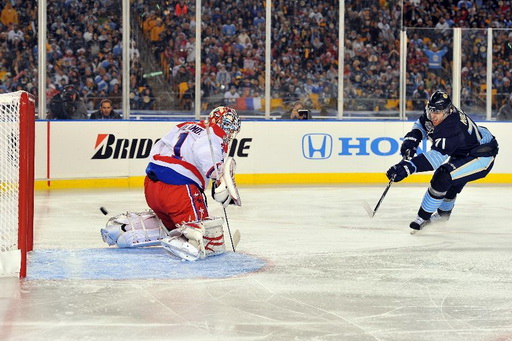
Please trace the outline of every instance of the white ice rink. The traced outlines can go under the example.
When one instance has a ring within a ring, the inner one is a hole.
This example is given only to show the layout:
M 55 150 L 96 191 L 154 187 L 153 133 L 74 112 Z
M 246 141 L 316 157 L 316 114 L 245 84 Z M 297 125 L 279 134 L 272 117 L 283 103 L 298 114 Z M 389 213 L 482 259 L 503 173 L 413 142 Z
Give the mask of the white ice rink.
M 193 263 L 171 260 L 159 247 L 148 250 L 123 250 L 106 247 L 98 232 L 108 219 L 98 209 L 104 205 L 112 215 L 126 211 L 146 210 L 142 189 L 124 190 L 58 190 L 36 193 L 35 212 L 35 251 L 31 254 L 27 280 L 0 279 L 0 340 L 444 340 L 512 340 L 512 217 L 510 209 L 511 186 L 468 185 L 459 198 L 451 220 L 447 224 L 431 226 L 417 235 L 410 236 L 408 225 L 415 216 L 426 186 L 397 184 L 392 187 L 375 217 L 370 219 L 360 203 L 364 199 L 374 206 L 386 186 L 262 187 L 241 187 L 243 207 L 227 209 L 231 231 L 239 229 L 242 235 L 237 251 Z M 210 199 L 211 213 L 222 216 L 220 206 Z

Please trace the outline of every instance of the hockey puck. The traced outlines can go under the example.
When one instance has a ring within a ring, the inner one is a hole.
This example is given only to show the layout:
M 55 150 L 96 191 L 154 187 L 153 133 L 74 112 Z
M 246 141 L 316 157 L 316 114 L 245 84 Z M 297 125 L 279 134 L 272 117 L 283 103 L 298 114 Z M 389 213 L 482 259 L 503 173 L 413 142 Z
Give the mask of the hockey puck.
M 108 213 L 108 212 L 105 207 L 100 207 L 100 211 L 105 215 L 109 214 Z

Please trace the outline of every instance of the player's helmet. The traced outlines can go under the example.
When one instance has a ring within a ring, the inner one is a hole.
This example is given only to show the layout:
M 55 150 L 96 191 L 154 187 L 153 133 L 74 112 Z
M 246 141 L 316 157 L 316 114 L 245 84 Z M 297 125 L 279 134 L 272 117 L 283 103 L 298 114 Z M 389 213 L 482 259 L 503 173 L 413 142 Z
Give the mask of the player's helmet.
M 225 106 L 221 106 L 216 108 L 211 111 L 208 118 L 208 122 L 215 120 L 215 124 L 217 124 L 226 134 L 224 141 L 227 144 L 229 144 L 231 140 L 235 138 L 239 131 L 240 131 L 241 125 L 240 119 L 237 112 L 233 109 Z
M 449 96 L 446 92 L 440 91 L 438 90 L 433 93 L 428 102 L 425 109 L 427 114 L 427 118 L 431 120 L 431 114 L 435 112 L 443 112 L 445 117 L 451 113 L 452 102 Z

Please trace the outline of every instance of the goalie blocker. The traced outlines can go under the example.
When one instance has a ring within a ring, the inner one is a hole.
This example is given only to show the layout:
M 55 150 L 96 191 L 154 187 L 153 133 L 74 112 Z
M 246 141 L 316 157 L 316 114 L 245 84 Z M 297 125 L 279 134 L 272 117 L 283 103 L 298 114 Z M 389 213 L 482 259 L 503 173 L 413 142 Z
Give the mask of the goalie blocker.
M 100 230 L 103 241 L 110 246 L 116 246 L 120 248 L 127 248 L 157 246 L 161 245 L 170 254 L 175 257 L 191 261 L 215 255 L 221 254 L 225 252 L 225 248 L 223 228 L 223 218 L 219 217 L 213 217 L 200 221 L 183 223 L 175 229 L 169 232 L 163 225 L 158 217 L 151 211 L 145 211 L 143 212 L 129 212 L 117 215 L 109 219 L 105 227 Z

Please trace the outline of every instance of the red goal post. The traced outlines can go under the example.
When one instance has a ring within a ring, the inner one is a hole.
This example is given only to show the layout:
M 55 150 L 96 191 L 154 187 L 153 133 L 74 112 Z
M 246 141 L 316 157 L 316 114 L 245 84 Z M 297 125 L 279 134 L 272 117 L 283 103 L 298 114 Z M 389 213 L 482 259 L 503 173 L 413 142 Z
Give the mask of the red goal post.
M 0 276 L 16 276 L 25 277 L 27 273 L 27 254 L 33 247 L 34 184 L 34 152 L 35 118 L 35 98 L 23 90 L 11 93 L 0 94 Z

